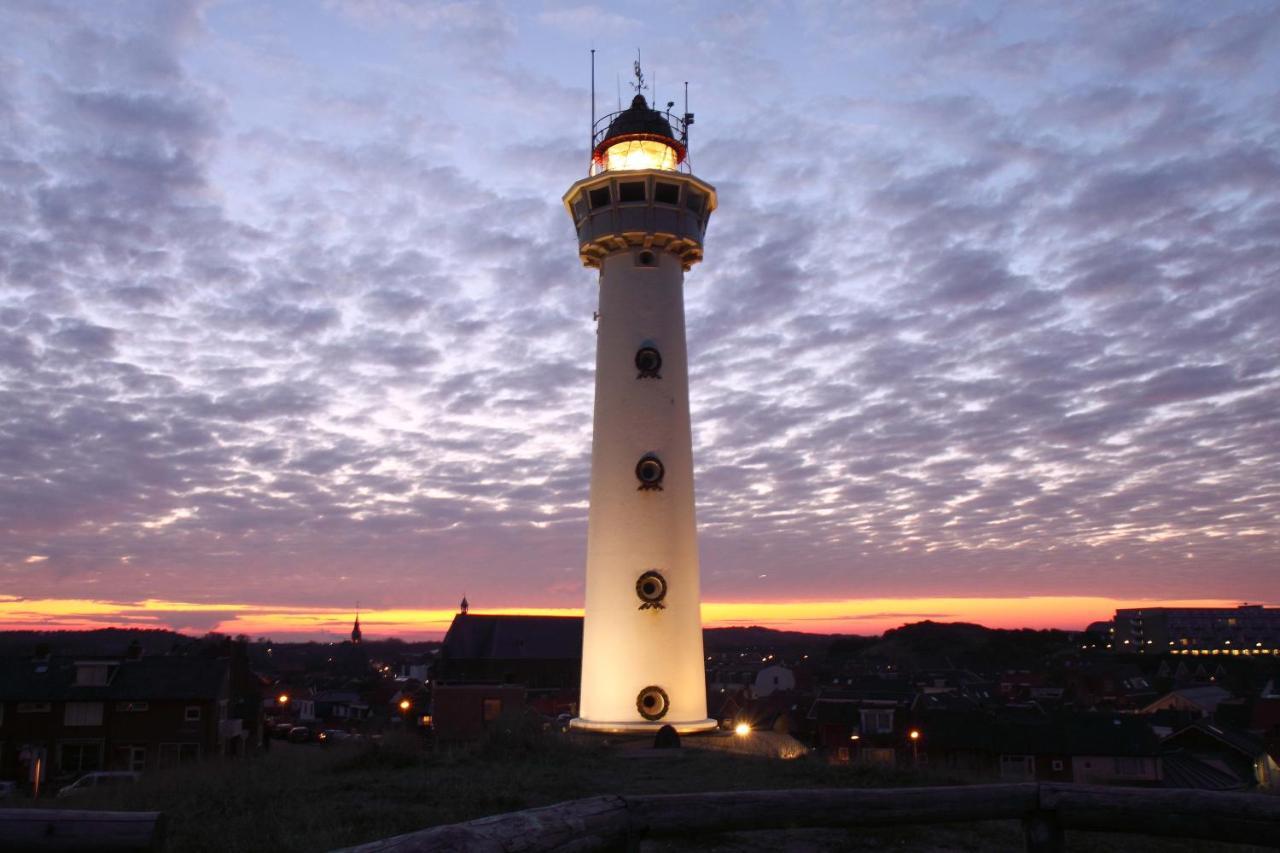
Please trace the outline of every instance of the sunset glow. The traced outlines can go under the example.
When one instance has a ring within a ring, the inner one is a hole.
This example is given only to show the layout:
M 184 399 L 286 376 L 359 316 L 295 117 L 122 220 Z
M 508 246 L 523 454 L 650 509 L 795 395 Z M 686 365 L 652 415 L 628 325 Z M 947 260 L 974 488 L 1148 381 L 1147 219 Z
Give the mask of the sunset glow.
M 710 628 L 753 625 L 809 633 L 841 633 L 871 635 L 917 621 L 972 622 L 995 628 L 1058 628 L 1078 631 L 1091 622 L 1108 619 L 1115 609 L 1148 606 L 1189 607 L 1235 607 L 1240 601 L 1219 599 L 1190 599 L 1159 602 L 1082 596 L 1040 596 L 1009 598 L 885 598 L 854 600 L 759 602 L 703 602 L 703 624 Z M 82 630 L 110 627 L 170 629 L 190 634 L 210 631 L 286 640 L 342 640 L 350 630 L 353 612 L 339 608 L 232 603 L 199 603 L 148 599 L 141 602 L 119 602 L 85 599 L 27 599 L 0 596 L 0 630 Z M 362 610 L 360 617 L 367 638 L 439 639 L 457 613 L 451 608 Z M 494 607 L 480 612 L 498 615 L 581 616 L 581 608 Z

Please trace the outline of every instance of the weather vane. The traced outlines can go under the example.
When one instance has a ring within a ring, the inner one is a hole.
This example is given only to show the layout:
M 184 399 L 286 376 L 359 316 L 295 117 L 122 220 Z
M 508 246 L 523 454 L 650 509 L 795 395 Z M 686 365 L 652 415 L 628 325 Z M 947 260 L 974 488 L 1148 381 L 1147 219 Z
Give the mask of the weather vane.
M 637 95 L 641 94 L 643 90 L 648 88 L 644 80 L 644 76 L 641 68 L 640 55 L 640 51 L 637 49 L 637 58 L 634 63 L 634 73 L 636 78 L 636 82 L 631 84 Z

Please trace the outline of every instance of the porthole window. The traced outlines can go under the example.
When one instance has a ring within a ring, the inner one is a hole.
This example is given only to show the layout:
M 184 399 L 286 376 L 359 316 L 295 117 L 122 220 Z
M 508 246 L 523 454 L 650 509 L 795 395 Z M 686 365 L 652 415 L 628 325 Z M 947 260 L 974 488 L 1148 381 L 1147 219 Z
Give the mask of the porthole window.
M 620 202 L 641 202 L 645 201 L 645 182 L 623 182 L 618 185 L 619 195 Z
M 652 251 L 647 249 L 639 251 L 636 255 L 636 265 L 642 267 L 656 267 L 658 263 L 657 255 Z
M 662 357 L 657 349 L 651 346 L 646 346 L 638 349 L 634 360 L 638 373 L 637 378 L 661 378 Z
M 661 573 L 656 570 L 648 570 L 640 575 L 636 583 L 636 592 L 642 603 L 638 609 L 664 609 L 666 605 L 662 603 L 667 593 L 667 583 Z
M 589 190 L 589 201 L 591 209 L 596 209 L 609 206 L 610 202 L 610 194 L 608 185 Z
M 655 185 L 655 201 L 661 203 L 674 205 L 678 203 L 678 197 L 679 189 L 677 185 L 667 183 L 657 182 Z
M 641 690 L 636 701 L 637 710 L 644 719 L 650 721 L 656 721 L 665 716 L 669 708 L 669 696 L 660 686 L 650 685 Z
M 662 490 L 662 482 L 665 472 L 664 466 L 655 455 L 646 455 L 637 464 L 635 470 L 636 477 L 640 482 L 639 490 Z

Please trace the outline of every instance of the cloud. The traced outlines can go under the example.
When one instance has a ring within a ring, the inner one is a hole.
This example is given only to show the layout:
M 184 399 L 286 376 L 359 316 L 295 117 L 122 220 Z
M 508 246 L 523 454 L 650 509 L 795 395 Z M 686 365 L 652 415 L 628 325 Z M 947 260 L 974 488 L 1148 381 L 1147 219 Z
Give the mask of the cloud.
M 1275 429 L 1280 206 L 1274 76 L 1266 71 L 1275 18 L 1252 9 L 1161 12 L 1130 6 L 935 14 L 918 8 L 812 7 L 793 14 L 715 4 L 689 9 L 687 35 L 605 10 L 359 0 L 318 6 L 304 39 L 285 9 L 247 21 L 225 8 L 161 4 L 153 16 L 71 5 L 14 5 L 0 15 L 21 50 L 0 62 L 0 578 L 27 597 L 111 587 L 122 595 L 325 604 L 454 601 L 463 591 L 530 606 L 572 606 L 580 597 L 591 435 L 595 278 L 579 266 L 559 194 L 585 170 L 585 32 L 633 32 L 662 81 L 694 81 L 693 163 L 720 191 L 702 264 L 687 277 L 686 294 L 704 588 L 721 599 L 744 582 L 779 597 L 1031 592 L 1186 593 L 1211 575 L 1223 596 L 1275 597 L 1278 504 L 1265 475 L 1280 465 Z

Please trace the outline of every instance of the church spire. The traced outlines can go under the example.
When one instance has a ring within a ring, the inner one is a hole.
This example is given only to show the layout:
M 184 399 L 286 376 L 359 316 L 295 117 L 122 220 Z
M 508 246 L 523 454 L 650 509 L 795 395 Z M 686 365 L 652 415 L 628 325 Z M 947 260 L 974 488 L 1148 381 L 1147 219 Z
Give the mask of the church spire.
M 351 641 L 353 645 L 359 645 L 362 640 L 362 632 L 360 627 L 359 612 L 359 606 L 358 604 L 354 624 L 351 633 Z

